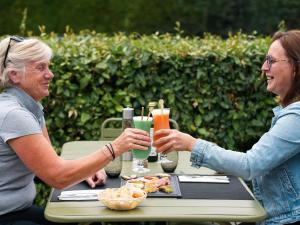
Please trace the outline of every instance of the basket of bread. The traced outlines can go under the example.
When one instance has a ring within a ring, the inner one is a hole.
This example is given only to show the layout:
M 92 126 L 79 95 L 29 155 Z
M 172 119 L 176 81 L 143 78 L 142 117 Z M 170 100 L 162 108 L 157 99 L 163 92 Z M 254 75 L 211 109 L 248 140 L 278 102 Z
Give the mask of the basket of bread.
M 136 208 L 147 196 L 146 192 L 142 190 L 139 188 L 128 186 L 123 186 L 119 188 L 108 188 L 101 192 L 98 197 L 101 202 L 106 206 L 111 209 L 118 210 L 130 210 Z

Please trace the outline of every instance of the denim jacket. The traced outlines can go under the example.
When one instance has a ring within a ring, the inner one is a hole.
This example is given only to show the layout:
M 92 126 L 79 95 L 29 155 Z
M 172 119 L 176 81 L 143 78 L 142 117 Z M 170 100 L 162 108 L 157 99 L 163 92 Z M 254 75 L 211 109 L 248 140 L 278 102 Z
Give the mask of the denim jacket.
M 253 188 L 253 192 L 258 201 L 260 202 L 267 212 L 267 219 L 261 224 L 271 225 L 292 223 L 300 220 L 300 125 L 300 100 L 283 108 L 279 106 L 273 109 L 274 115 L 270 130 L 264 134 L 256 144 L 249 150 L 245 153 L 233 151 L 227 151 L 213 143 L 204 140 L 198 139 L 192 150 L 191 157 L 192 166 L 197 167 L 204 166 L 214 170 L 231 174 L 242 178 L 246 180 L 252 180 Z

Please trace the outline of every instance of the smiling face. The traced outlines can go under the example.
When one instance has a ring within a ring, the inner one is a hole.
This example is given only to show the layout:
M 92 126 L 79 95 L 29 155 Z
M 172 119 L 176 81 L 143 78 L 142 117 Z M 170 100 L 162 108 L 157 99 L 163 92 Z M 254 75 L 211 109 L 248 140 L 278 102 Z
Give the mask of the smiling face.
M 262 66 L 262 70 L 265 74 L 267 78 L 267 90 L 279 96 L 283 99 L 286 95 L 288 91 L 291 87 L 294 79 L 294 70 L 293 66 L 290 62 L 286 61 L 281 61 L 273 62 L 270 69 L 267 63 L 267 61 L 265 61 Z M 275 40 L 271 45 L 269 49 L 268 54 L 269 55 L 273 58 L 279 60 L 288 60 L 286 53 L 279 40 Z
M 38 62 L 34 62 L 28 63 L 25 67 L 25 73 L 17 72 L 15 75 L 14 73 L 11 77 L 12 82 L 13 80 L 14 85 L 23 90 L 35 100 L 38 101 L 42 99 L 44 97 L 49 95 L 49 88 L 50 82 L 54 76 L 50 69 L 49 68 L 49 61 L 40 61 Z

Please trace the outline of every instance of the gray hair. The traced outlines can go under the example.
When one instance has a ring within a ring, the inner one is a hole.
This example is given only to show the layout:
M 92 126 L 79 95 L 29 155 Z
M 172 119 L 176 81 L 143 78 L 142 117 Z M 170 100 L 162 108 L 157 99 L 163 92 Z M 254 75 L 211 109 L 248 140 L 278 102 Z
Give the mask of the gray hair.
M 7 87 L 12 86 L 12 82 L 10 80 L 8 75 L 9 71 L 25 72 L 25 66 L 30 62 L 35 62 L 39 61 L 50 60 L 52 56 L 52 51 L 50 47 L 43 42 L 37 39 L 32 38 L 26 39 L 20 42 L 15 41 L 10 39 L 10 37 L 7 37 L 0 42 L 0 87 Z M 4 60 L 8 45 L 10 45 L 7 57 L 4 63 Z

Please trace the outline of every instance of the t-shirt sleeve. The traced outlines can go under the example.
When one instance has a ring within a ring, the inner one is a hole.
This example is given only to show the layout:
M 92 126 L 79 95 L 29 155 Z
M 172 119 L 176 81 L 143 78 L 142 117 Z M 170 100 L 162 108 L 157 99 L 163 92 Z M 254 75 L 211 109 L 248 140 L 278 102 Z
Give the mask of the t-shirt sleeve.
M 27 111 L 22 109 L 14 109 L 7 114 L 0 128 L 0 137 L 4 140 L 2 141 L 6 142 L 11 139 L 28 135 L 42 133 L 42 130 L 37 119 L 36 119 L 34 115 Z

